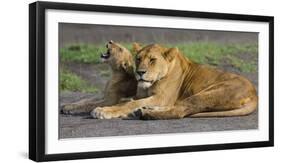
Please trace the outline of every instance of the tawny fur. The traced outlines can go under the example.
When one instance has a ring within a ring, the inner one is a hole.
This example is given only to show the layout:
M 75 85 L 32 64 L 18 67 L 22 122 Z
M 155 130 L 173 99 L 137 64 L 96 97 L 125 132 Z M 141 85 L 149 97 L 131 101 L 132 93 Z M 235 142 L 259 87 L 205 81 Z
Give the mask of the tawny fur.
M 112 70 L 112 75 L 111 79 L 107 83 L 104 92 L 104 98 L 98 101 L 95 99 L 84 99 L 80 101 L 63 106 L 62 111 L 65 114 L 73 114 L 88 113 L 98 106 L 110 106 L 118 103 L 123 101 L 123 99 L 130 98 L 136 95 L 137 86 L 137 82 L 134 76 L 134 60 L 132 55 L 126 48 L 119 44 L 111 41 L 106 45 L 108 51 L 106 53 L 110 53 L 110 57 L 104 61 L 108 63 Z
M 137 45 L 134 46 L 136 51 L 138 52 L 136 62 L 136 71 L 141 71 L 145 72 L 142 76 L 136 75 L 138 82 L 138 86 L 145 90 L 146 97 L 117 105 L 106 107 L 98 107 L 91 113 L 93 117 L 102 119 L 123 118 L 129 118 L 132 116 L 138 116 L 143 119 L 172 119 L 181 118 L 189 116 L 196 117 L 209 117 L 238 116 L 247 115 L 253 112 L 257 107 L 258 99 L 254 85 L 244 77 L 239 75 L 223 71 L 206 65 L 202 65 L 192 62 L 187 58 L 176 48 L 166 48 L 156 44 L 152 44 L 142 48 Z

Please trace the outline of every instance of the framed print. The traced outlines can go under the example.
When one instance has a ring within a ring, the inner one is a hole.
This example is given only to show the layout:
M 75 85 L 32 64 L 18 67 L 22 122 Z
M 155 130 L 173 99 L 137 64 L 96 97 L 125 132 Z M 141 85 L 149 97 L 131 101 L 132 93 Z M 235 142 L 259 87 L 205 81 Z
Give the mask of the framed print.
M 244 148 L 273 146 L 273 121 L 273 80 L 274 18 L 269 16 L 245 15 L 143 8 L 47 2 L 35 2 L 29 5 L 29 134 L 29 158 L 35 161 L 49 161 L 153 154 Z

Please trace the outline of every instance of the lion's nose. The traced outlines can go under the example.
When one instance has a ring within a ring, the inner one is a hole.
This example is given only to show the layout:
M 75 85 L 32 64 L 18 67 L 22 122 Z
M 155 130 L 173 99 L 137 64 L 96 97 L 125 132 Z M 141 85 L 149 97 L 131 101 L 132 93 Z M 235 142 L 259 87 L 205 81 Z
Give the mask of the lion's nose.
M 147 72 L 144 70 L 138 70 L 137 73 L 140 77 L 141 76 Z

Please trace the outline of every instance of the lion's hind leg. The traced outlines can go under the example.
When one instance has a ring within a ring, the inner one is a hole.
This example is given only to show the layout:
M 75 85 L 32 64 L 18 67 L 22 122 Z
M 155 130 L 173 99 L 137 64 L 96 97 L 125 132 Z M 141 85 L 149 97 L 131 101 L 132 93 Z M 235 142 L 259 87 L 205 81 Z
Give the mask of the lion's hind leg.
M 136 111 L 141 112 L 141 119 L 176 119 L 190 116 L 195 117 L 217 117 L 236 116 L 240 116 L 247 115 L 251 113 L 256 109 L 257 105 L 257 97 L 252 89 L 245 89 L 241 87 L 237 87 L 230 82 L 226 81 L 212 86 L 194 95 L 180 100 L 176 102 L 175 106 L 165 106 L 141 107 L 136 109 Z
M 250 101 L 251 102 L 246 103 L 239 108 L 232 110 L 222 111 L 204 112 L 191 115 L 190 117 L 196 118 L 213 117 L 226 117 L 239 116 L 243 116 L 248 115 L 254 111 L 257 107 L 257 97 L 253 97 L 256 98 Z
M 184 108 L 186 107 L 178 106 L 146 106 L 144 107 L 136 108 L 134 112 L 132 117 L 139 117 L 140 119 L 147 120 L 152 120 L 169 119 L 178 119 L 182 118 L 187 114 L 189 114 L 185 112 L 188 111 Z
M 237 87 L 236 85 L 233 86 L 232 82 L 224 82 L 217 85 L 214 85 L 205 90 L 187 98 L 178 103 L 182 105 L 186 105 L 187 109 L 193 109 L 192 114 L 185 116 L 198 117 L 223 117 L 238 116 L 242 116 L 247 115 L 253 112 L 257 107 L 257 97 L 254 89 L 250 88 Z

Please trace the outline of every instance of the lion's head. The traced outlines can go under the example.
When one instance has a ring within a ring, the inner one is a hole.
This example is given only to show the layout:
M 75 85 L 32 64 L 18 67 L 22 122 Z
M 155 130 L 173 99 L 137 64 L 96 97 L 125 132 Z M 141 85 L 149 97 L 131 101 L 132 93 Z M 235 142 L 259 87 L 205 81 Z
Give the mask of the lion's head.
M 135 76 L 138 81 L 138 86 L 142 88 L 146 89 L 153 85 L 156 81 L 160 80 L 167 75 L 170 65 L 174 58 L 178 49 L 176 48 L 171 48 L 169 49 L 161 46 L 157 44 L 148 45 L 143 48 L 139 45 L 136 42 L 133 46 L 134 50 L 137 51 L 136 62 L 135 60 L 136 66 L 136 72 Z
M 133 57 L 129 50 L 126 49 L 126 48 L 119 44 L 110 40 L 106 45 L 107 50 L 106 52 L 101 54 L 101 61 L 109 64 L 113 70 L 115 70 L 119 71 L 124 70 L 129 73 L 133 73 L 134 61 Z

